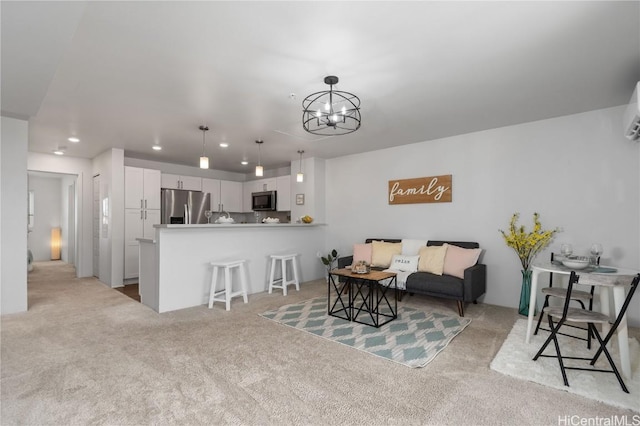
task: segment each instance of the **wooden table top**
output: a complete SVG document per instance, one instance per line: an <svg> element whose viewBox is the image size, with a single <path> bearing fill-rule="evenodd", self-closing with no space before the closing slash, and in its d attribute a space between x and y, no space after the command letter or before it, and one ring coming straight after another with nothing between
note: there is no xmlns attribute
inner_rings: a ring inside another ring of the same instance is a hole
<svg viewBox="0 0 640 426"><path fill-rule="evenodd" d="M344 268L339 269L334 269L330 271L330 274L339 276L355 278L375 281L379 281L396 276L397 273L372 270L368 273L364 274L360 274L352 272L352 270Z"/></svg>

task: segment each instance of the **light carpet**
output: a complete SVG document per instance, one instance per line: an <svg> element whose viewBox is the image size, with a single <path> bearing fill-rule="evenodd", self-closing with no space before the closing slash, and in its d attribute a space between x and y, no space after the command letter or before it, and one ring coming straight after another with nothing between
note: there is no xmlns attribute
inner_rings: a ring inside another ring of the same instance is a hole
<svg viewBox="0 0 640 426"><path fill-rule="evenodd" d="M503 374L517 378L530 381L579 395L615 406L630 409L640 413L640 373L639 369L640 355L640 345L636 339L629 339L633 378L623 378L630 394L623 392L614 374L576 370L567 370L567 376L570 387L564 386L561 373L557 359L540 357L537 361L531 360L535 355L550 333L542 330L536 335L532 336L531 343L526 344L524 339L528 321L520 318L514 325L510 333L492 362L490 368ZM587 351L586 342L559 335L560 348L564 356L586 356L595 354L594 344L591 351ZM587 361L566 360L564 365L577 366L589 366ZM603 354L596 364L596 368L608 369L609 366ZM613 341L610 351L615 362L618 358L617 342ZM544 354L555 355L555 349L552 343L545 349Z"/></svg>
<svg viewBox="0 0 640 426"><path fill-rule="evenodd" d="M378 328L345 320L327 315L327 297L317 297L300 303L283 306L276 310L265 312L261 316L287 326L310 333L401 364L413 368L424 367L431 361L470 323L470 319L451 316L436 312L424 312L415 308L404 306L398 306L398 318Z"/></svg>

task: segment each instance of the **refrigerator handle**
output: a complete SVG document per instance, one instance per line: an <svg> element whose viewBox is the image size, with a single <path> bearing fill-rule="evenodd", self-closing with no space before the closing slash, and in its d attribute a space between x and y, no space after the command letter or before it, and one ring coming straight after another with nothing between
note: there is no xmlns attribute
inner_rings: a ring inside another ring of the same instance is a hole
<svg viewBox="0 0 640 426"><path fill-rule="evenodd" d="M186 224L190 224L190 218L189 205L185 203L184 208L185 219L184 222Z"/></svg>

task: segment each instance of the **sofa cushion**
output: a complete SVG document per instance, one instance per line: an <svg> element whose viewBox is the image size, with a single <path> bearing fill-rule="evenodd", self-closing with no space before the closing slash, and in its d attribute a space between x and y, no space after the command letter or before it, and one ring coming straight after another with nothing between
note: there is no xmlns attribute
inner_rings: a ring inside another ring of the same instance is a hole
<svg viewBox="0 0 640 426"><path fill-rule="evenodd" d="M393 255L397 254L401 254L401 243L392 243L377 241L372 241L372 254L371 265L376 267L387 268L390 266Z"/></svg>
<svg viewBox="0 0 640 426"><path fill-rule="evenodd" d="M426 272L417 272L412 274L407 278L406 285L407 291L411 292L415 291L416 293L425 294L441 295L447 297L457 299L462 299L464 295L464 284L463 280L449 275L437 275Z"/></svg>
<svg viewBox="0 0 640 426"><path fill-rule="evenodd" d="M402 239L401 244L402 242L402 250L401 255L408 255L412 256L414 255L418 255L420 248L426 246L428 240L408 239Z"/></svg>
<svg viewBox="0 0 640 426"><path fill-rule="evenodd" d="M449 275L463 279L464 277L464 270L476 264L480 255L482 250L478 248L471 249L467 249L456 246L457 245L443 244L447 247L446 256L445 254L443 274Z"/></svg>
<svg viewBox="0 0 640 426"><path fill-rule="evenodd" d="M398 255L393 255L389 269L396 271L412 272L416 272L418 269L419 255L412 256Z"/></svg>
<svg viewBox="0 0 640 426"><path fill-rule="evenodd" d="M420 258L418 267L418 271L427 272L437 275L443 275L445 257L447 249L446 245L442 246L435 246L429 247L425 246L419 249L419 254Z"/></svg>
<svg viewBox="0 0 640 426"><path fill-rule="evenodd" d="M364 261L368 264L371 264L372 258L372 244L354 244L353 249L353 265L359 261Z"/></svg>

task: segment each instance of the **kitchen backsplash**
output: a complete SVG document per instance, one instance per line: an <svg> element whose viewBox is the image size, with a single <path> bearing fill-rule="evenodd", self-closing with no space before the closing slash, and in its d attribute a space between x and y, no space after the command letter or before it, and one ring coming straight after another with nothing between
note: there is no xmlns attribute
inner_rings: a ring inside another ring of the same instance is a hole
<svg viewBox="0 0 640 426"><path fill-rule="evenodd" d="M247 213L228 213L234 219L235 223L262 223L263 219L268 218L278 218L280 221L280 223L291 223L291 217L289 211L257 211L259 212ZM210 221L214 222L221 214L215 211Z"/></svg>

